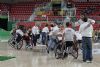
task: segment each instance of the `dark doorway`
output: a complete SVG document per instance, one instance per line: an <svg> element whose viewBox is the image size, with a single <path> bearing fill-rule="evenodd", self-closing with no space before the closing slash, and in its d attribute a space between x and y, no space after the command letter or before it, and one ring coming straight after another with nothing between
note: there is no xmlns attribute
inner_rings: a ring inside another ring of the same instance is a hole
<svg viewBox="0 0 100 67"><path fill-rule="evenodd" d="M0 18L0 28L7 30L8 18Z"/></svg>

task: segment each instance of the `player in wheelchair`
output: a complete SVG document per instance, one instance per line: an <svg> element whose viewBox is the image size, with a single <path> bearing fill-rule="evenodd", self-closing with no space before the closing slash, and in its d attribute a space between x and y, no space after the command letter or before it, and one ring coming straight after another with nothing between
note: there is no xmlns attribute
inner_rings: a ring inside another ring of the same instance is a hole
<svg viewBox="0 0 100 67"><path fill-rule="evenodd" d="M8 41L9 44L13 47L17 49L20 49L22 47L23 41L22 41L24 34L23 29L24 31L24 27L25 26L21 25L17 28L19 29L16 29L16 32L13 38Z"/></svg>
<svg viewBox="0 0 100 67"><path fill-rule="evenodd" d="M57 44L59 45L57 46L55 52L55 56L57 59L62 58L62 59L66 57L68 57L69 54L71 54L76 60L78 56L77 44L76 46L76 40L75 31L71 28L69 23L66 23L66 28L64 30L62 37L62 44L61 42Z"/></svg>
<svg viewBox="0 0 100 67"><path fill-rule="evenodd" d="M24 37L23 35L23 40L24 40L26 44L25 49L29 49L28 48L32 49L32 34L31 27L29 27L26 31Z"/></svg>

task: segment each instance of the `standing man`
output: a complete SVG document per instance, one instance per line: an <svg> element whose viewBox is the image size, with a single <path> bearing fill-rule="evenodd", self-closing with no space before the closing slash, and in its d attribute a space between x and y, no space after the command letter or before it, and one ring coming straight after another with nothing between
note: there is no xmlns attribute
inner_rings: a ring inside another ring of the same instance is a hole
<svg viewBox="0 0 100 67"><path fill-rule="evenodd" d="M83 57L83 62L91 63L93 59L92 54L92 38L93 28L92 24L96 22L95 21L91 19L87 18L86 14L83 14L81 20L81 24L79 30L80 34L81 32L82 38L82 43Z"/></svg>
<svg viewBox="0 0 100 67"><path fill-rule="evenodd" d="M35 26L32 27L32 43L33 41L32 45L33 47L33 43L35 47L37 42L37 37L39 34L39 29L36 23Z"/></svg>
<svg viewBox="0 0 100 67"><path fill-rule="evenodd" d="M42 30L42 44L45 45L47 44L48 36L49 31L48 24L46 24L44 28Z"/></svg>

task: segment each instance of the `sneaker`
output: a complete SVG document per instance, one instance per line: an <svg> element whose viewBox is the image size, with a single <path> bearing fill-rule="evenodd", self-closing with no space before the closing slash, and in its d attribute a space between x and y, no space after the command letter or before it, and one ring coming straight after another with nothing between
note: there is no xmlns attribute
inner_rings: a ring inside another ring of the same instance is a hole
<svg viewBox="0 0 100 67"><path fill-rule="evenodd" d="M87 60L86 62L88 63L92 63L92 61Z"/></svg>

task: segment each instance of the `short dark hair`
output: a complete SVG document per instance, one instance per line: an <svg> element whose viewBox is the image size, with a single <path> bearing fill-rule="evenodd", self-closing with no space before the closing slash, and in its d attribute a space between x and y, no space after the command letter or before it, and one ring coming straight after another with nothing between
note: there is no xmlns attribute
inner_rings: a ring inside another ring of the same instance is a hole
<svg viewBox="0 0 100 67"><path fill-rule="evenodd" d="M86 18L85 16L83 19L84 22L87 22L88 20L87 16Z"/></svg>
<svg viewBox="0 0 100 67"><path fill-rule="evenodd" d="M68 21L66 24L67 27L71 25L70 24Z"/></svg>
<svg viewBox="0 0 100 67"><path fill-rule="evenodd" d="M52 25L51 23L51 27L54 27L53 23Z"/></svg>
<svg viewBox="0 0 100 67"><path fill-rule="evenodd" d="M23 30L24 29L24 25L19 25L19 29Z"/></svg>
<svg viewBox="0 0 100 67"><path fill-rule="evenodd" d="M81 13L81 15L85 16L81 19L85 22L87 22L88 18L87 17L87 13Z"/></svg>

